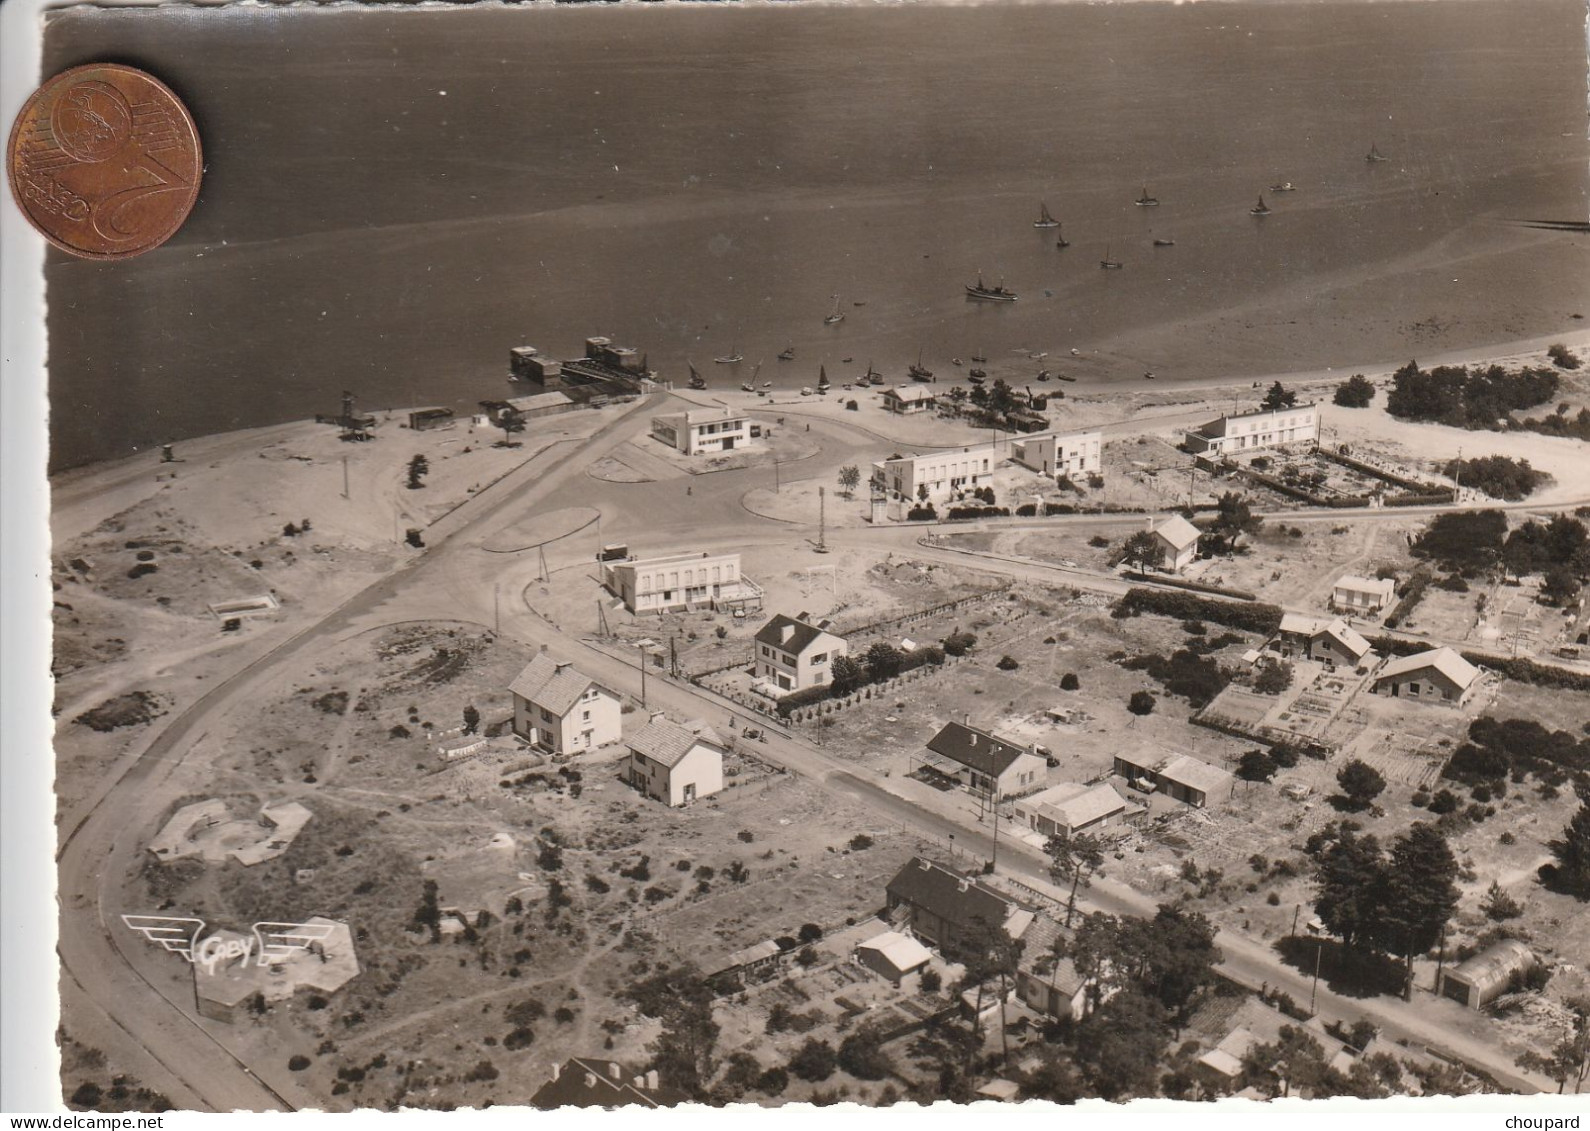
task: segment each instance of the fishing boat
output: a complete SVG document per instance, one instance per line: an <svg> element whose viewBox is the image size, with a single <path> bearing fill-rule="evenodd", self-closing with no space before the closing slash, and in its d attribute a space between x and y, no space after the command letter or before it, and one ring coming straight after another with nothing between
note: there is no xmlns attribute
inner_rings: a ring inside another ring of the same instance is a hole
<svg viewBox="0 0 1590 1131"><path fill-rule="evenodd" d="M1066 248L1070 246L1070 242L1064 238L1063 231L1057 231L1056 247L1062 249ZM1056 226L1058 230L1061 226L1057 224Z"/></svg>
<svg viewBox="0 0 1590 1131"><path fill-rule="evenodd" d="M1065 374L1056 374L1058 380L1068 382L1074 382L1078 379L1073 376Z"/></svg>
<svg viewBox="0 0 1590 1131"><path fill-rule="evenodd" d="M1047 351L1040 351L1036 352L1029 352L1028 356L1032 360L1040 360L1045 358L1049 355Z"/></svg>
<svg viewBox="0 0 1590 1131"><path fill-rule="evenodd" d="M933 372L923 367L921 363L923 357L919 349L919 356L916 363L908 367L908 374L914 380L922 382L931 382L934 378Z"/></svg>
<svg viewBox="0 0 1590 1131"><path fill-rule="evenodd" d="M718 364L736 364L744 360L743 355L739 353L737 347L733 347L729 355L715 357L714 362Z"/></svg>
<svg viewBox="0 0 1590 1131"><path fill-rule="evenodd" d="M693 364L687 361L689 373L688 387L693 390L704 390L707 386L706 381L696 369Z"/></svg>
<svg viewBox="0 0 1590 1131"><path fill-rule="evenodd" d="M1257 204L1249 210L1251 215L1260 216L1264 216L1269 214L1271 210L1266 204L1261 195L1258 199Z"/></svg>
<svg viewBox="0 0 1590 1131"><path fill-rule="evenodd" d="M1157 207L1160 203L1158 199L1149 195L1145 185L1141 196L1133 202L1140 207Z"/></svg>
<svg viewBox="0 0 1590 1131"><path fill-rule="evenodd" d="M795 359L795 351L792 344L776 356L779 361L786 361Z"/></svg>
<svg viewBox="0 0 1590 1131"><path fill-rule="evenodd" d="M750 382L744 382L741 387L742 391L751 392L755 392L755 386Z"/></svg>
<svg viewBox="0 0 1590 1131"><path fill-rule="evenodd" d="M996 286L990 287L985 284L981 272L975 285L967 285L965 289L968 297L981 300L1012 302L1016 301L1018 297L1016 293L1007 289L1002 282Z"/></svg>
<svg viewBox="0 0 1590 1131"><path fill-rule="evenodd" d="M963 359L957 357L951 359L952 365L959 367L964 365Z"/></svg>
<svg viewBox="0 0 1590 1131"><path fill-rule="evenodd" d="M803 387L800 391L800 395L805 396L811 396L813 392L812 387Z"/></svg>
<svg viewBox="0 0 1590 1131"><path fill-rule="evenodd" d="M971 362L980 364L987 363L988 359L985 355L979 353L971 356Z"/></svg>
<svg viewBox="0 0 1590 1131"><path fill-rule="evenodd" d="M882 374L874 370L871 360L869 359L865 373L858 380L865 385L876 381L881 384L882 378Z"/></svg>
<svg viewBox="0 0 1590 1131"><path fill-rule="evenodd" d="M1170 247L1175 246L1175 239L1155 238L1152 242L1154 247Z"/></svg>
<svg viewBox="0 0 1590 1131"><path fill-rule="evenodd" d="M1143 374L1144 379L1149 380L1155 380L1155 375L1152 371L1148 371Z"/></svg>
<svg viewBox="0 0 1590 1131"><path fill-rule="evenodd" d="M834 299L835 303L833 312L824 318L824 325L834 325L844 320L845 316L840 309L839 297L835 294Z"/></svg>
<svg viewBox="0 0 1590 1131"><path fill-rule="evenodd" d="M1110 246L1107 244L1105 257L1100 262L1101 269L1114 270L1118 270L1122 267L1121 263L1110 258Z"/></svg>
<svg viewBox="0 0 1590 1131"><path fill-rule="evenodd" d="M968 377L974 384L982 382L987 376L986 371L980 368L973 368L969 370Z"/></svg>
<svg viewBox="0 0 1590 1131"><path fill-rule="evenodd" d="M1283 193L1296 191L1294 184L1289 181L1275 183L1268 187L1272 193Z"/></svg>
<svg viewBox="0 0 1590 1131"><path fill-rule="evenodd" d="M849 364L853 362L853 357L848 356L841 358L841 362L845 364Z"/></svg>
<svg viewBox="0 0 1590 1131"><path fill-rule="evenodd" d="M1366 162L1375 163L1382 162L1388 159L1379 152L1376 144L1372 142L1371 147L1365 158Z"/></svg>
<svg viewBox="0 0 1590 1131"><path fill-rule="evenodd" d="M1046 204L1041 202L1040 211L1040 218L1032 225L1036 228L1056 228L1060 226L1060 222L1055 219L1048 211Z"/></svg>

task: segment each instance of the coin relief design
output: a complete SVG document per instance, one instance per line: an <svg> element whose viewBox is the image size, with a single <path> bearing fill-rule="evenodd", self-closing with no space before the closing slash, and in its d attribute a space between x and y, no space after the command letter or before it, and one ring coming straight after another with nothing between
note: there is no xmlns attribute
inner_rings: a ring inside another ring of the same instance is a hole
<svg viewBox="0 0 1590 1131"><path fill-rule="evenodd" d="M178 230L196 202L202 170L201 146L193 121L181 101L154 77L127 66L107 64L74 68L48 81L28 100L13 127L8 146L12 192L25 216L52 244L76 256L103 259L127 258L159 246Z"/></svg>

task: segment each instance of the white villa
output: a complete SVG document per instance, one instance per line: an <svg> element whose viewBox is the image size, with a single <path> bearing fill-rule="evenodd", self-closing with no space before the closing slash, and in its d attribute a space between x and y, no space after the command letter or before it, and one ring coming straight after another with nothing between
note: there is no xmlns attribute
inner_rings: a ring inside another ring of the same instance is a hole
<svg viewBox="0 0 1590 1131"><path fill-rule="evenodd" d="M1220 455L1296 443L1317 441L1318 435L1318 408L1314 403L1277 409L1261 409L1250 412L1220 417L1185 433L1185 446L1190 452Z"/></svg>
<svg viewBox="0 0 1590 1131"><path fill-rule="evenodd" d="M760 426L749 421L746 415L723 409L697 409L653 417L651 423L652 437L688 455L731 451L760 436Z"/></svg>
<svg viewBox="0 0 1590 1131"><path fill-rule="evenodd" d="M1071 477L1100 473L1102 469L1103 432L1098 431L1074 433L1045 433L1025 436L1011 441L1011 460L1048 478Z"/></svg>
<svg viewBox="0 0 1590 1131"><path fill-rule="evenodd" d="M881 482L891 497L909 502L918 501L920 487L926 486L929 499L943 500L954 490L974 487L991 477L998 460L997 454L990 448L978 449L964 448L960 450L886 459L873 465L874 482Z"/></svg>
<svg viewBox="0 0 1590 1131"><path fill-rule="evenodd" d="M621 695L593 681L568 662L555 660L542 653L523 669L510 686L514 704L513 731L535 745L555 755L588 751L621 739Z"/></svg>

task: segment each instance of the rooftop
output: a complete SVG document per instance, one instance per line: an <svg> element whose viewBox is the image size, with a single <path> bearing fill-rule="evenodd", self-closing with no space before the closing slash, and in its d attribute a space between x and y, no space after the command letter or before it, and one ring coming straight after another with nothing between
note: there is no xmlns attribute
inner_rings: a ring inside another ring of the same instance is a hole
<svg viewBox="0 0 1590 1131"><path fill-rule="evenodd" d="M687 728L658 715L625 741L630 749L670 768L675 767L698 743L722 753L722 748L710 738L694 733Z"/></svg>
<svg viewBox="0 0 1590 1131"><path fill-rule="evenodd" d="M1228 786L1234 779L1228 771L1189 755L1179 755L1172 757L1156 768L1156 773L1169 780L1206 793Z"/></svg>
<svg viewBox="0 0 1590 1131"><path fill-rule="evenodd" d="M935 753L983 774L996 777L1010 767L1026 750L978 729L950 721L927 743L927 748Z"/></svg>
<svg viewBox="0 0 1590 1131"><path fill-rule="evenodd" d="M539 654L523 669L509 687L511 692L558 715L565 715L593 684L592 679L582 673L570 663L557 661L545 654Z"/></svg>
<svg viewBox="0 0 1590 1131"><path fill-rule="evenodd" d="M1433 667L1449 680L1461 689L1467 689L1478 676L1479 670L1450 647L1443 646L1412 655L1393 659L1384 665L1376 677L1378 682L1388 678L1417 671L1427 667Z"/></svg>
<svg viewBox="0 0 1590 1131"><path fill-rule="evenodd" d="M896 931L886 931L857 945L858 949L877 950L898 970L909 971L929 962L932 956L930 951L913 938Z"/></svg>
<svg viewBox="0 0 1590 1131"><path fill-rule="evenodd" d="M1514 972L1534 962L1536 957L1526 944L1515 938L1502 941L1467 960L1448 972L1447 977L1457 979L1472 986L1485 988L1506 982Z"/></svg>
<svg viewBox="0 0 1590 1131"><path fill-rule="evenodd" d="M714 560L739 559L739 552L712 554L703 551L668 554L645 558L633 555L627 558L618 560L610 560L607 564L611 566L627 565L633 567L651 567L674 564L682 564Z"/></svg>
<svg viewBox="0 0 1590 1131"><path fill-rule="evenodd" d="M894 387L886 388L883 393L884 397L891 398L908 403L919 401L936 399L936 394L926 387L914 386Z"/></svg>
<svg viewBox="0 0 1590 1131"><path fill-rule="evenodd" d="M1394 591L1395 583L1392 578L1378 579L1370 579L1355 575L1344 575L1333 583L1335 588L1353 591L1386 595Z"/></svg>
<svg viewBox="0 0 1590 1131"><path fill-rule="evenodd" d="M892 898L926 909L954 925L963 926L979 918L991 925L1004 925L1016 906L1004 896L974 879L946 866L915 856L895 876L885 888Z"/></svg>
<svg viewBox="0 0 1590 1131"><path fill-rule="evenodd" d="M544 1111L564 1107L611 1107L626 1106L665 1107L687 1102L688 1098L684 1093L660 1085L654 1072L642 1076L630 1074L619 1062L587 1057L572 1057L563 1065L554 1067L554 1076L534 1094L530 1104Z"/></svg>
<svg viewBox="0 0 1590 1131"><path fill-rule="evenodd" d="M755 634L755 642L772 646L786 652L800 654L822 635L825 630L780 613L774 617Z"/></svg>
<svg viewBox="0 0 1590 1131"><path fill-rule="evenodd" d="M1189 521L1180 515L1173 515L1154 527L1154 532L1171 544L1178 552L1196 544L1200 531Z"/></svg>
<svg viewBox="0 0 1590 1131"><path fill-rule="evenodd" d="M1083 827L1109 816L1133 808L1109 783L1102 783L1092 787L1078 783L1062 783L1017 802L1017 808L1033 811L1069 828Z"/></svg>

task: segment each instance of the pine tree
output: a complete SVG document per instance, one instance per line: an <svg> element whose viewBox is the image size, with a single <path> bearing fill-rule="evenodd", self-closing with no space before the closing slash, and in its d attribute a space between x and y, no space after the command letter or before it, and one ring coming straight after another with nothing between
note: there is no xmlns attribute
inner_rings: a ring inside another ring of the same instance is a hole
<svg viewBox="0 0 1590 1131"><path fill-rule="evenodd" d="M1565 828L1562 836L1548 845L1557 860L1553 881L1555 886L1582 899L1590 899L1590 801L1586 801L1579 809Z"/></svg>
<svg viewBox="0 0 1590 1131"><path fill-rule="evenodd" d="M1413 958L1428 951L1438 943L1459 902L1460 893L1455 883L1459 867L1444 837L1432 824L1416 823L1393 842L1388 861L1386 906L1376 932L1386 950L1406 959L1405 1000L1412 1000Z"/></svg>

